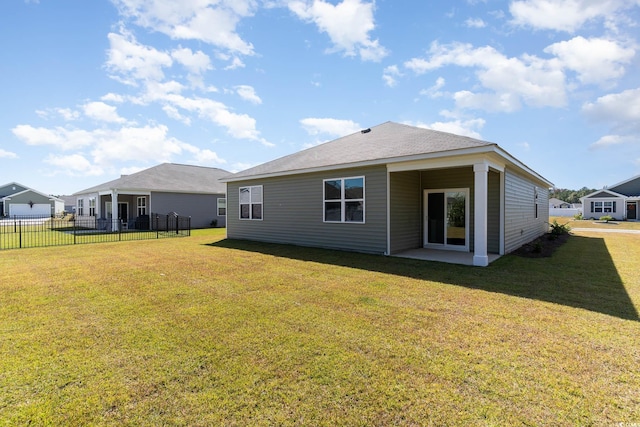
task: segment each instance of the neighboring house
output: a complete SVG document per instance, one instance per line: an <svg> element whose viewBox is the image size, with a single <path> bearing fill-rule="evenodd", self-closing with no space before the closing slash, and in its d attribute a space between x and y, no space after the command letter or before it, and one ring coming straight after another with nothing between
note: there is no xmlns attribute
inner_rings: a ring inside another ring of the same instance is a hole
<svg viewBox="0 0 640 427"><path fill-rule="evenodd" d="M63 212L64 208L64 201L56 197L49 195L40 192L15 182L0 186L0 216L21 217L50 217Z"/></svg>
<svg viewBox="0 0 640 427"><path fill-rule="evenodd" d="M579 204L572 204L568 203L556 198L549 198L549 216L572 217L582 214L581 205Z"/></svg>
<svg viewBox="0 0 640 427"><path fill-rule="evenodd" d="M75 214L76 197L74 196L73 196L64 195L59 197L64 201L64 212L67 213L71 214Z"/></svg>
<svg viewBox="0 0 640 427"><path fill-rule="evenodd" d="M597 218L608 215L617 220L639 220L638 209L640 206L640 175L634 177L590 194L581 198L583 206L583 218Z"/></svg>
<svg viewBox="0 0 640 427"><path fill-rule="evenodd" d="M554 208L567 209L572 207L572 205L559 199L555 198L550 198L549 201L549 206L550 208Z"/></svg>
<svg viewBox="0 0 640 427"><path fill-rule="evenodd" d="M227 184L227 238L255 240L391 255L422 247L473 253L473 265L488 266L488 253L506 254L548 231L548 193L552 184L495 144L467 137L388 122L378 126L280 158L235 174L223 179Z"/></svg>
<svg viewBox="0 0 640 427"><path fill-rule="evenodd" d="M167 163L164 163L130 175L124 175L120 178L74 193L76 200L76 214L77 218L90 217L110 219L119 218L124 226L130 228L140 224L147 224L150 213L163 214L175 213L179 215L191 217L191 228L210 228L214 219L218 227L225 227L226 214L225 185L219 180L228 175L227 171L215 168Z"/></svg>

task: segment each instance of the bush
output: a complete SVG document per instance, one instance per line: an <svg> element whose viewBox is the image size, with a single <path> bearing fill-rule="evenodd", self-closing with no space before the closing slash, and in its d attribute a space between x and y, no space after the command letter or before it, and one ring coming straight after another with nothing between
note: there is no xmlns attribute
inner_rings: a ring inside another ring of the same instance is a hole
<svg viewBox="0 0 640 427"><path fill-rule="evenodd" d="M613 220L613 217L609 215L604 215L599 218L600 221L603 221L607 223L612 220Z"/></svg>
<svg viewBox="0 0 640 427"><path fill-rule="evenodd" d="M578 214L575 214L573 218L575 219L573 220L583 220L583 215L580 213L576 213Z"/></svg>
<svg viewBox="0 0 640 427"><path fill-rule="evenodd" d="M570 232L571 228L566 224L559 224L555 219L551 225L550 223L550 232L551 236L556 237L560 235L568 234Z"/></svg>

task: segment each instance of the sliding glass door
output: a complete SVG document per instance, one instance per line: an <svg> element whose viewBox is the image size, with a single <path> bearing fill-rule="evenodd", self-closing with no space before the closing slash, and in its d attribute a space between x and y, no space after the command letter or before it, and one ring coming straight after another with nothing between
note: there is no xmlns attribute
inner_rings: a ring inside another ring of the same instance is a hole
<svg viewBox="0 0 640 427"><path fill-rule="evenodd" d="M469 222L468 189L441 189L437 190L424 190L424 210L425 214L424 235L424 247L431 247L456 250L469 250Z"/></svg>

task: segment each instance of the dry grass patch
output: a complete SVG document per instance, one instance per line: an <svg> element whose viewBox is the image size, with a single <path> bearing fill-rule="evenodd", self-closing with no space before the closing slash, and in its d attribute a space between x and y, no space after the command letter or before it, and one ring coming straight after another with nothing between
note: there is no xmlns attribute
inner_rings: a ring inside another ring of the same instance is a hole
<svg viewBox="0 0 640 427"><path fill-rule="evenodd" d="M635 264L640 255L637 236L573 237L549 259L527 259L507 255L486 269L287 246L222 240L221 230L195 231L190 238L1 252L0 317L0 424L17 425L507 425L603 425L620 422L639 422L640 380L637 368L640 361L640 279Z"/></svg>

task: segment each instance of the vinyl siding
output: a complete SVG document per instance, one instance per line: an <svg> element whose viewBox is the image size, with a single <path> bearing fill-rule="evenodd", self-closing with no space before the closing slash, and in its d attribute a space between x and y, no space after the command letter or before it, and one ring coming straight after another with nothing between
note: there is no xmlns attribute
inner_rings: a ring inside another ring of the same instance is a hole
<svg viewBox="0 0 640 427"><path fill-rule="evenodd" d="M358 168L243 181L227 183L227 237L233 239L243 239L373 253L386 253L386 168L382 166L367 168ZM365 176L365 223L323 223L323 179ZM263 185L263 220L239 220L239 187Z"/></svg>
<svg viewBox="0 0 640 427"><path fill-rule="evenodd" d="M500 199L500 173L490 170L488 176L488 205L487 228L488 236L487 247L488 253L499 253L500 249L500 216L501 212Z"/></svg>
<svg viewBox="0 0 640 427"><path fill-rule="evenodd" d="M548 231L548 197L548 189L510 170L505 170L505 252L508 253L533 240ZM536 187L538 191L538 219L535 218L534 194Z"/></svg>
<svg viewBox="0 0 640 427"><path fill-rule="evenodd" d="M583 212L583 217L586 219L599 219L600 217L608 215L617 220L624 220L626 217L626 202L625 198L617 197L613 197L610 193L602 192L589 198L584 199ZM603 208L601 212L595 212L595 205L592 210L592 202L615 202L615 212L604 212Z"/></svg>
<svg viewBox="0 0 640 427"><path fill-rule="evenodd" d="M152 192L149 204L147 208L149 213L167 214L171 212L175 212L182 216L187 216L191 217L191 228L206 228L211 227L211 223L213 219L217 219L217 226L221 227L225 225L225 217L217 215L217 199L226 197L224 194L217 195L209 194L189 194L157 192ZM136 213L136 196L132 196L129 208L129 216L135 219Z"/></svg>
<svg viewBox="0 0 640 427"><path fill-rule="evenodd" d="M418 248L422 246L422 232L421 213L422 209L421 202L422 196L420 186L420 171L390 173L390 206L391 254L396 253L404 250Z"/></svg>
<svg viewBox="0 0 640 427"><path fill-rule="evenodd" d="M27 190L27 188L17 184L9 184L4 186L0 187L0 198L13 194Z"/></svg>
<svg viewBox="0 0 640 427"><path fill-rule="evenodd" d="M31 201L35 204L49 204L52 206L55 204L50 200L51 198L47 196L41 195L32 191L28 191L22 194L16 194L11 196L10 195L11 199L8 204L23 204L27 203Z"/></svg>

